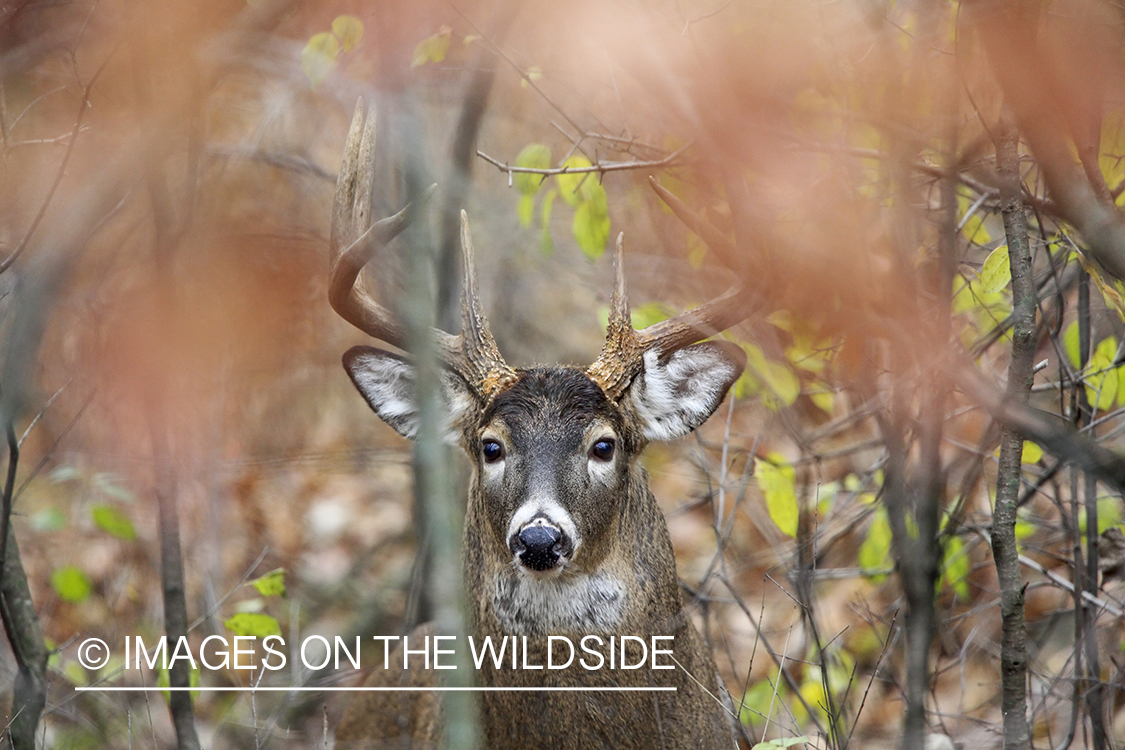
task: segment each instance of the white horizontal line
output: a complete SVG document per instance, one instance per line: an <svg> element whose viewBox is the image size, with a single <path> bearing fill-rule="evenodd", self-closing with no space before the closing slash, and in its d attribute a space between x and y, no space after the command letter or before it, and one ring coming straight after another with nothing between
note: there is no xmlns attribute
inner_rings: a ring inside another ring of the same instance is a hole
<svg viewBox="0 0 1125 750"><path fill-rule="evenodd" d="M570 687L501 687L497 686L479 687L345 687L338 686L326 687L294 687L272 686L248 687L171 687L96 686L94 687L75 687L76 692L224 692L423 692L427 691L438 692L622 692L675 692L677 687L623 687L619 686L593 687L578 686Z"/></svg>

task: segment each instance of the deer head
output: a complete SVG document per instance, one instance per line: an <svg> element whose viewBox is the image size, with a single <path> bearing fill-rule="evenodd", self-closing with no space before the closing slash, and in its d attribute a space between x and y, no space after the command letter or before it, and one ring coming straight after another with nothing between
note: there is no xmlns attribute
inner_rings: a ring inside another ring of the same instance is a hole
<svg viewBox="0 0 1125 750"><path fill-rule="evenodd" d="M586 369L562 366L516 370L503 361L478 298L472 240L465 212L461 213L461 234L464 273L461 335L431 332L442 362L448 439L461 445L475 465L474 495L479 493L490 531L488 542L506 551L515 565L533 577L548 578L570 569L593 574L606 551L637 456L649 441L675 439L700 426L714 411L744 368L745 358L739 347L721 342L695 343L736 323L747 315L747 294L738 288L700 307L639 331L632 329L622 261L623 239L616 242L615 278L606 340L599 358ZM356 109L339 178L333 216L330 302L341 316L368 334L405 350L404 328L356 283L359 272L380 247L407 227L413 207L368 226L373 163L374 117L365 118L362 103ZM403 436L413 439L417 426L413 366L402 356L371 347L354 347L344 355L344 368L375 413Z"/></svg>

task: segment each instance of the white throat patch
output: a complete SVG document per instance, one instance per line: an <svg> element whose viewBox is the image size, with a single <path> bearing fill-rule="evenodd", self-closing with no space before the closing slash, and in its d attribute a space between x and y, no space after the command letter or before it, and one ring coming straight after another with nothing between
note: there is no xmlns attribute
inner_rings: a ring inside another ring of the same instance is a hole
<svg viewBox="0 0 1125 750"><path fill-rule="evenodd" d="M580 632L584 634L608 633L619 625L626 602L625 586L617 579L604 573L571 575L564 575L552 578L533 578L517 570L499 577L493 596L494 610L506 634L529 635L563 632Z"/></svg>

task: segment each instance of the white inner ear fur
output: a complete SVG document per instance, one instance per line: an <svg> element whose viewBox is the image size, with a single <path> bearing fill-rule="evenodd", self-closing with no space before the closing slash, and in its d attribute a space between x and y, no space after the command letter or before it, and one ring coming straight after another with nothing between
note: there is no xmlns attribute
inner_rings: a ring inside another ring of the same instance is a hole
<svg viewBox="0 0 1125 750"><path fill-rule="evenodd" d="M345 367L358 390L379 417L405 438L415 439L418 427L418 415L415 385L415 367L401 358L384 351L367 347L358 347L345 354ZM456 374L441 372L443 399L446 407L443 411L439 432L446 443L455 444L459 441L459 422L474 405L474 400L465 383Z"/></svg>
<svg viewBox="0 0 1125 750"><path fill-rule="evenodd" d="M628 396L642 421L646 440L671 440L687 434L702 424L718 407L727 390L741 372L741 367L725 353L721 346L704 342L676 351L665 362L661 362L656 351L645 352L643 373L636 378L630 388Z"/></svg>

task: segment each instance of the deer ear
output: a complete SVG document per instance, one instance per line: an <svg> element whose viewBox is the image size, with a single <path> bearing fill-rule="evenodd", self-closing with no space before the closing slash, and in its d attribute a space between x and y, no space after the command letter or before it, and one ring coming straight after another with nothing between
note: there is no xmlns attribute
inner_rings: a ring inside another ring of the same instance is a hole
<svg viewBox="0 0 1125 750"><path fill-rule="evenodd" d="M647 440L670 440L687 434L705 422L718 407L730 387L741 374L747 361L741 347L725 342L703 342L678 350L661 359L656 351L645 352L643 372L631 383L627 396L642 421L644 435Z"/></svg>
<svg viewBox="0 0 1125 750"><path fill-rule="evenodd" d="M359 346L348 350L343 357L344 367L357 389L375 413L399 434L410 439L415 439L418 426L418 414L415 383L415 367L402 357L373 347ZM462 418L473 407L475 400L467 384L459 375L442 370L443 397L446 405L444 422L441 427L442 437L447 443L456 444L459 438L458 427Z"/></svg>

